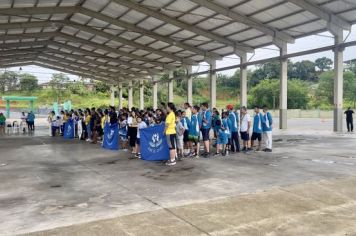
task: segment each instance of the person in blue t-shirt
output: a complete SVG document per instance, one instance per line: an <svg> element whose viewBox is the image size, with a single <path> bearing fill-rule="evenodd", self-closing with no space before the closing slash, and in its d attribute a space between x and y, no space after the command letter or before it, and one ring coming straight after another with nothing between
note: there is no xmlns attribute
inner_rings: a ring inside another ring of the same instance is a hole
<svg viewBox="0 0 356 236"><path fill-rule="evenodd" d="M189 128L189 139L191 148L191 155L189 156L197 158L199 157L200 143L200 136L201 120L199 115L198 115L200 108L197 106L193 106L192 109L192 115ZM195 148L193 148L193 143L195 146Z"/></svg>
<svg viewBox="0 0 356 236"><path fill-rule="evenodd" d="M268 110L268 109L265 105L263 108L263 115L262 124L263 138L265 142L266 148L262 150L264 151L267 152L272 152L272 131L273 123L272 116Z"/></svg>
<svg viewBox="0 0 356 236"><path fill-rule="evenodd" d="M213 109L212 122L212 128L214 132L214 137L216 138L216 142L212 145L215 147L217 143L218 133L219 130L221 125L221 119L219 111L215 108ZM220 125L218 124L219 122L218 122L220 119Z"/></svg>
<svg viewBox="0 0 356 236"><path fill-rule="evenodd" d="M226 107L229 113L228 118L231 124L230 130L231 134L230 144L231 146L231 151L234 152L238 152L240 151L239 132L239 123L238 114L234 112L233 107L232 105L227 105L227 107Z"/></svg>
<svg viewBox="0 0 356 236"><path fill-rule="evenodd" d="M255 147L254 146L254 141L257 140L258 140L258 148L255 150L260 151L261 151L262 130L262 122L263 116L260 112L260 108L257 106L255 106L254 111L255 113L253 123L253 132L251 138L251 148Z"/></svg>
<svg viewBox="0 0 356 236"><path fill-rule="evenodd" d="M222 113L223 119L221 120L217 120L217 124L219 128L217 136L217 147L216 152L214 156L216 156L220 155L220 151L221 149L221 154L224 156L228 155L229 143L229 138L231 137L231 133L229 127L229 122L230 124L228 117L228 112L224 112Z"/></svg>
<svg viewBox="0 0 356 236"><path fill-rule="evenodd" d="M205 151L203 155L203 157L207 157L206 158L210 156L210 132L212 120L212 114L210 109L208 103L204 102L206 103L202 103L201 107L202 109L202 124L201 131L204 144L204 147Z"/></svg>
<svg viewBox="0 0 356 236"><path fill-rule="evenodd" d="M181 115L182 115L181 120L181 122L185 130L183 135L184 151L184 156L189 156L191 148L189 140L189 132L190 122L191 117L188 118L185 111L183 111Z"/></svg>
<svg viewBox="0 0 356 236"><path fill-rule="evenodd" d="M30 111L27 116L27 120L28 128L29 131L33 131L35 130L35 126L34 124L35 120L35 116L33 112L31 111Z"/></svg>

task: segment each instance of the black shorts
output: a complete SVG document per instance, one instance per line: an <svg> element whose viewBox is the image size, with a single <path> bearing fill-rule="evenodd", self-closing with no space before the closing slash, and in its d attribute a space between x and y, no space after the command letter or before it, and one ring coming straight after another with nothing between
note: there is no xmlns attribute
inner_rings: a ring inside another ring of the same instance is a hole
<svg viewBox="0 0 356 236"><path fill-rule="evenodd" d="M201 130L203 141L207 141L211 138L209 138L210 128L208 129L201 129Z"/></svg>
<svg viewBox="0 0 356 236"><path fill-rule="evenodd" d="M168 134L170 135L166 135L167 143L169 147L170 150L172 150L176 148L176 134Z"/></svg>
<svg viewBox="0 0 356 236"><path fill-rule="evenodd" d="M260 133L253 132L251 138L251 140L256 140L257 139L259 141L263 140L262 139L262 134Z"/></svg>
<svg viewBox="0 0 356 236"><path fill-rule="evenodd" d="M249 134L246 132L240 132L241 139L244 141L248 141L249 139Z"/></svg>
<svg viewBox="0 0 356 236"><path fill-rule="evenodd" d="M102 126L97 126L96 130L99 136L102 136L104 133L102 128L100 127Z"/></svg>
<svg viewBox="0 0 356 236"><path fill-rule="evenodd" d="M185 130L183 136L183 142L185 143L189 141L189 131L187 130Z"/></svg>
<svg viewBox="0 0 356 236"><path fill-rule="evenodd" d="M137 133L137 127L128 127L128 131L129 143L130 147L134 147L136 143Z"/></svg>

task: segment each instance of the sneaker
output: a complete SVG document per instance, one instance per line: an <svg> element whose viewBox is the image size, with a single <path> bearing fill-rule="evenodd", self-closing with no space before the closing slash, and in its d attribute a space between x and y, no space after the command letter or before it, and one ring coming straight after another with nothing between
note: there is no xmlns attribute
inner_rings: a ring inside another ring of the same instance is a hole
<svg viewBox="0 0 356 236"><path fill-rule="evenodd" d="M216 157L220 155L222 153L217 152L212 156Z"/></svg>
<svg viewBox="0 0 356 236"><path fill-rule="evenodd" d="M176 165L176 161L174 161L168 160L166 163L167 166L171 166Z"/></svg>
<svg viewBox="0 0 356 236"><path fill-rule="evenodd" d="M246 151L248 149L245 147L244 146L242 150L241 148L241 151Z"/></svg>
<svg viewBox="0 0 356 236"><path fill-rule="evenodd" d="M265 153L266 152L272 152L272 149L266 149Z"/></svg>
<svg viewBox="0 0 356 236"><path fill-rule="evenodd" d="M202 156L205 158L209 158L210 157L210 153L209 152L205 152Z"/></svg>

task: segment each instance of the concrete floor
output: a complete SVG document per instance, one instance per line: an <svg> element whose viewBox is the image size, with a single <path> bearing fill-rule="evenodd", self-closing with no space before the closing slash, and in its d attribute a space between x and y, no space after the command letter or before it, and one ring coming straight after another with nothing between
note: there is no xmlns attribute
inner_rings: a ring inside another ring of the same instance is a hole
<svg viewBox="0 0 356 236"><path fill-rule="evenodd" d="M356 135L352 134L320 134L316 131L301 132L297 135L295 130L289 133L283 132L275 132L273 153L256 153L232 155L227 158L185 160L172 167L166 167L161 164L128 159L128 153L103 150L98 146L78 141L67 141L60 138L52 138L40 135L47 132L38 130L37 135L29 137L18 135L0 138L0 235L27 234L33 232L34 235L356 235Z"/></svg>

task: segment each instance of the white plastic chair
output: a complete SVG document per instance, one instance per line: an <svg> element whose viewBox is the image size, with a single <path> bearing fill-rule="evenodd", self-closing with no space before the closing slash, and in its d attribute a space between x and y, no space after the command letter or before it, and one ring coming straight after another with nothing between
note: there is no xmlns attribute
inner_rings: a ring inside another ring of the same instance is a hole
<svg viewBox="0 0 356 236"><path fill-rule="evenodd" d="M6 133L9 134L13 132L12 126L11 123L7 123L5 124L6 126Z"/></svg>
<svg viewBox="0 0 356 236"><path fill-rule="evenodd" d="M20 126L17 121L14 121L13 124L13 128L12 126L13 130L13 133L16 133L14 132L19 133L20 131Z"/></svg>
<svg viewBox="0 0 356 236"><path fill-rule="evenodd" d="M27 123L23 121L21 121L20 124L20 130L24 131L22 132L25 133L26 133L27 127Z"/></svg>

